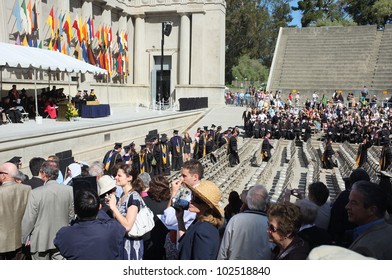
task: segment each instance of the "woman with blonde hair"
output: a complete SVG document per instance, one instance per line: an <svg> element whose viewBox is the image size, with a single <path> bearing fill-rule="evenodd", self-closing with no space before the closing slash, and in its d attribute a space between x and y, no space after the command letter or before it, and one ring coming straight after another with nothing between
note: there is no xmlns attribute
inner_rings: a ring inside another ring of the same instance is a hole
<svg viewBox="0 0 392 280"><path fill-rule="evenodd" d="M182 138L183 144L183 162L185 162L191 159L191 149L192 139L187 131L184 135L183 140Z"/></svg>
<svg viewBox="0 0 392 280"><path fill-rule="evenodd" d="M196 223L194 223L186 230L183 218L184 212L184 208L176 208L176 213L180 238L178 247L179 259L186 260L215 260L217 257L220 245L220 241L219 228L224 224L224 210L220 207L221 193L217 185L210 181L203 181L195 188L191 188L192 195L188 211L196 213Z"/></svg>
<svg viewBox="0 0 392 280"><path fill-rule="evenodd" d="M122 194L118 202L114 194L110 194L107 200L107 202L113 214L113 216L126 230L128 232L132 229L137 215L140 209L144 204L140 194L144 187L143 181L139 178L138 179L137 171L131 167L131 165L122 163L118 167L117 174L115 178L116 182L116 185L122 187ZM143 259L144 247L142 237L138 238L129 237L128 234L124 237L124 252L123 259L130 260L139 260Z"/></svg>

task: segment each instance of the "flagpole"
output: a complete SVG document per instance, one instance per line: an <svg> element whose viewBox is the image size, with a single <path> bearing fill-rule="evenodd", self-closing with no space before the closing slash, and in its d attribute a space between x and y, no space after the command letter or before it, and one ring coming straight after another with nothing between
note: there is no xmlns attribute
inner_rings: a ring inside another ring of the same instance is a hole
<svg viewBox="0 0 392 280"><path fill-rule="evenodd" d="M39 116L38 107L38 102L37 87L37 69L34 69L35 79L34 78L35 92L35 101L36 113L36 117Z"/></svg>
<svg viewBox="0 0 392 280"><path fill-rule="evenodd" d="M3 89L2 84L3 86L3 78L2 80L3 74L2 76L4 68L5 67L0 67L0 97L2 97L2 93Z"/></svg>
<svg viewBox="0 0 392 280"><path fill-rule="evenodd" d="M71 98L71 81L70 72L67 72L68 76L68 84L69 90L68 99L70 102Z"/></svg>

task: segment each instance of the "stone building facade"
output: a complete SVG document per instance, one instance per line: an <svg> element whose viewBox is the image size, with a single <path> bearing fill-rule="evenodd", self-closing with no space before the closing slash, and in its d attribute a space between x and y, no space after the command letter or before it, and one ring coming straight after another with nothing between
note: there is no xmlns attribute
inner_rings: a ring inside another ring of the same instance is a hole
<svg viewBox="0 0 392 280"><path fill-rule="evenodd" d="M40 71L37 83L39 88L54 85L65 88L65 93L74 96L77 88L86 89L93 88L102 103L142 104L148 106L161 99L167 102L178 103L178 99L184 97L208 97L210 105L223 104L225 57L225 20L226 4L223 0L91 0L0 0L0 10L2 21L0 25L0 41L5 43L26 45L30 47L40 47L63 53L109 70L110 76L71 73L70 79L65 73L46 72ZM32 93L34 86L32 71L24 69L2 69L3 95L14 83ZM162 34L166 25L172 25L169 37ZM162 37L164 39L162 64Z"/></svg>

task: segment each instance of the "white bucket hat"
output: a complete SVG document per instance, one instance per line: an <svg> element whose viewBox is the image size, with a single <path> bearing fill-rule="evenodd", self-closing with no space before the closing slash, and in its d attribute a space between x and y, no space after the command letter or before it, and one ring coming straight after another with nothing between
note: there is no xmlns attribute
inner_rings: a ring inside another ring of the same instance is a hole
<svg viewBox="0 0 392 280"><path fill-rule="evenodd" d="M115 180L111 177L108 175L104 175L98 180L99 192L99 196L100 196L106 193L116 187L115 184Z"/></svg>

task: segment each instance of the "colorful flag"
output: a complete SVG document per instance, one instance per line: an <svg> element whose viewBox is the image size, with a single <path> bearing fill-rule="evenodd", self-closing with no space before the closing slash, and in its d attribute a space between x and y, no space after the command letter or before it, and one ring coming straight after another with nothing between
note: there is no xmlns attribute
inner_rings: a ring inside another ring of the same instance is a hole
<svg viewBox="0 0 392 280"><path fill-rule="evenodd" d="M53 46L52 50L57 51L58 49L58 44L57 35L56 33L56 38L53 39Z"/></svg>
<svg viewBox="0 0 392 280"><path fill-rule="evenodd" d="M93 65L96 65L97 63L95 56L91 47L91 44L87 44L87 52L88 62Z"/></svg>
<svg viewBox="0 0 392 280"><path fill-rule="evenodd" d="M31 34L31 24L28 18L27 7L26 9L26 4L25 0L23 0L22 4L21 5L20 15L22 24L22 29L25 33L30 34Z"/></svg>
<svg viewBox="0 0 392 280"><path fill-rule="evenodd" d="M87 49L84 40L81 45L82 51L82 56L85 62L89 62L88 61Z"/></svg>
<svg viewBox="0 0 392 280"><path fill-rule="evenodd" d="M77 33L77 35L79 43L82 41L80 28L79 27L78 21L76 20L74 20L73 25L72 27L76 29Z"/></svg>
<svg viewBox="0 0 392 280"><path fill-rule="evenodd" d="M88 39L87 28L87 23L85 22L83 22L81 30L82 30L82 40L86 40Z"/></svg>
<svg viewBox="0 0 392 280"><path fill-rule="evenodd" d="M33 43L32 36L28 36L28 45L29 47L33 47Z"/></svg>
<svg viewBox="0 0 392 280"><path fill-rule="evenodd" d="M52 38L49 39L48 50L53 50L52 39ZM41 47L42 49L42 46Z"/></svg>
<svg viewBox="0 0 392 280"><path fill-rule="evenodd" d="M103 29L103 34L104 48L107 48L109 46L108 43L108 28L105 26Z"/></svg>
<svg viewBox="0 0 392 280"><path fill-rule="evenodd" d="M17 45L21 45L20 36L18 33L15 44Z"/></svg>
<svg viewBox="0 0 392 280"><path fill-rule="evenodd" d="M51 30L51 34L53 38L54 34L54 13L53 6L50 11L49 15L46 22L48 22L46 23L50 26Z"/></svg>
<svg viewBox="0 0 392 280"><path fill-rule="evenodd" d="M95 19L91 18L91 33L92 39L90 40L94 39L94 20Z"/></svg>
<svg viewBox="0 0 392 280"><path fill-rule="evenodd" d="M65 14L63 15L62 16L60 12L58 17L59 21L59 25L58 30L60 36L64 35L63 34L63 23L65 18Z"/></svg>
<svg viewBox="0 0 392 280"><path fill-rule="evenodd" d="M117 41L119 49L120 54L122 51L123 53L123 48L122 39L119 33L117 31Z"/></svg>
<svg viewBox="0 0 392 280"><path fill-rule="evenodd" d="M28 46L27 35L25 35L22 43L23 46Z"/></svg>
<svg viewBox="0 0 392 280"><path fill-rule="evenodd" d="M123 72L125 78L127 75L127 57L126 52L123 56L122 54L123 64Z"/></svg>
<svg viewBox="0 0 392 280"><path fill-rule="evenodd" d="M91 42L94 37L93 31L92 28L92 19L90 18L89 17L87 21L88 29L88 37L90 41Z"/></svg>
<svg viewBox="0 0 392 280"><path fill-rule="evenodd" d="M77 57L75 57L79 60L81 60L81 51L79 42L78 41L75 47L75 52L77 53Z"/></svg>
<svg viewBox="0 0 392 280"><path fill-rule="evenodd" d="M36 5L35 2L32 8L32 27L33 31L39 30L38 29L38 16L36 8Z"/></svg>
<svg viewBox="0 0 392 280"><path fill-rule="evenodd" d="M121 76L123 73L123 69L122 62L123 62L121 53L120 53L117 58L117 71Z"/></svg>
<svg viewBox="0 0 392 280"><path fill-rule="evenodd" d="M67 36L67 40L68 44L70 43L72 36L72 28L70 26L70 17L68 14L67 17L65 21L63 26L63 30L64 30Z"/></svg>
<svg viewBox="0 0 392 280"><path fill-rule="evenodd" d="M27 16L30 23L30 32L34 30L34 24L32 14L32 9L31 0L29 0L27 6L27 12L28 12Z"/></svg>
<svg viewBox="0 0 392 280"><path fill-rule="evenodd" d="M14 15L16 19L16 26L18 31L21 32L22 32L21 17L21 12L20 7L19 0L16 0L12 11L12 15Z"/></svg>

